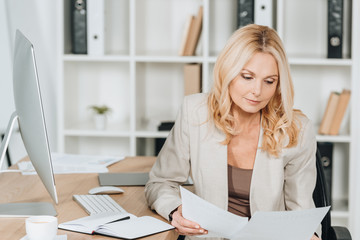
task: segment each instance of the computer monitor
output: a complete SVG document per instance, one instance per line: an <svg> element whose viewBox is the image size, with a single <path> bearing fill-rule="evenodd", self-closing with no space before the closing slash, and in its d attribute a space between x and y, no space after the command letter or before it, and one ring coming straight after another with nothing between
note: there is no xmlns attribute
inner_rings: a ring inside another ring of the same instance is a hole
<svg viewBox="0 0 360 240"><path fill-rule="evenodd" d="M53 200L57 204L58 202L49 145L45 120L40 90L34 51L32 43L18 30L16 32L14 53L13 66L13 86L15 105L15 111L12 115L7 128L0 150L0 166L2 166L5 153L8 146L12 131L17 120L24 145L28 155L32 163L42 182ZM51 203L6 203L0 204L0 216L20 216L43 215L56 215L56 211Z"/></svg>

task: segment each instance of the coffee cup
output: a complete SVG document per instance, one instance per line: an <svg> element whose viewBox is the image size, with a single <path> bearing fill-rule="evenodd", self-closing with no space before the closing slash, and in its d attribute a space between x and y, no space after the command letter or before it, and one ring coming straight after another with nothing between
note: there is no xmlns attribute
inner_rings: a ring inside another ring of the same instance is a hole
<svg viewBox="0 0 360 240"><path fill-rule="evenodd" d="M47 239L51 240L54 239L57 234L58 224L57 218L52 216L34 216L27 218L25 221L27 238L30 240L42 240Z"/></svg>

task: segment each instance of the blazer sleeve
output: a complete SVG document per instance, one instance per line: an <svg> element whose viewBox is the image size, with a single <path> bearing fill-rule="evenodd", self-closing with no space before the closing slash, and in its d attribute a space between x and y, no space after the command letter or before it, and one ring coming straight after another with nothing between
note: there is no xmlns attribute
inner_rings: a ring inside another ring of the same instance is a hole
<svg viewBox="0 0 360 240"><path fill-rule="evenodd" d="M286 210L306 209L314 207L313 197L312 197L316 182L316 141L315 132L309 120L302 122L302 130L299 139L298 145L294 154L285 167L285 181L284 185L285 203Z"/></svg>
<svg viewBox="0 0 360 240"><path fill-rule="evenodd" d="M149 206L164 218L169 220L168 217L171 211L181 205L181 200L179 190L179 185L185 183L188 179L190 168L190 158L189 135L188 112L188 103L187 105L188 98L185 97L184 101L176 119L174 126L170 132L158 156L156 161L149 174L149 180L145 187L145 196Z"/></svg>

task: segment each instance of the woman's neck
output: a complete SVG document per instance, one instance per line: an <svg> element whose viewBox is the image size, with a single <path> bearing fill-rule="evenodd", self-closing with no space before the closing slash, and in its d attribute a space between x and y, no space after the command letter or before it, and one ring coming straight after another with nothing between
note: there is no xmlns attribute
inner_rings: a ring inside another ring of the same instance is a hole
<svg viewBox="0 0 360 240"><path fill-rule="evenodd" d="M245 112L241 109L237 107L233 109L233 112L235 128L236 131L241 132L248 131L260 125L260 115L261 117L260 111L255 113L251 113Z"/></svg>

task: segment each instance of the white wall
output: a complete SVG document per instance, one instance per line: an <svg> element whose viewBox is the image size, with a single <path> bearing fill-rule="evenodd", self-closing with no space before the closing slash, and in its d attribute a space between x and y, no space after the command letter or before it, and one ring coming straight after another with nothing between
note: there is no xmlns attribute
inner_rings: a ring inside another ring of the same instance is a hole
<svg viewBox="0 0 360 240"><path fill-rule="evenodd" d="M1 75L0 80L0 130L4 130L7 126L10 116L14 109L12 90L12 56L15 33L15 29L20 29L34 45L43 102L51 150L56 151L56 140L56 79L57 53L55 47L57 45L56 14L56 0L0 0L0 71ZM11 144L11 157L16 160L22 155L23 147L19 141L14 141L18 143Z"/></svg>

